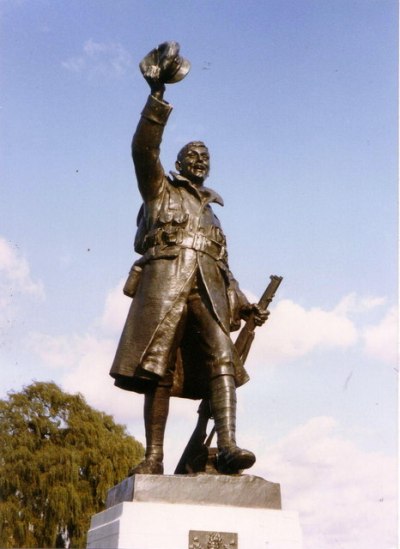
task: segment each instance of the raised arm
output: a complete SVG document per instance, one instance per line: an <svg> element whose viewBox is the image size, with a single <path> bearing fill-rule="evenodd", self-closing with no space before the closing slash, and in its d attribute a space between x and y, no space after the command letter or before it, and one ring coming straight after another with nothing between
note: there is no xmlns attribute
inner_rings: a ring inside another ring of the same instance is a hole
<svg viewBox="0 0 400 549"><path fill-rule="evenodd" d="M160 194L163 188L164 172L160 160L160 146L165 125L172 109L170 105L163 100L163 96L164 86L157 88L153 87L152 91L142 112L141 117L132 141L132 156L135 168L139 189L145 201L151 200Z"/></svg>
<svg viewBox="0 0 400 549"><path fill-rule="evenodd" d="M157 197L162 191L165 178L163 169L160 160L160 146L164 129L172 108L168 103L163 100L163 96L165 89L165 83L174 83L184 78L190 67L190 63L179 56L179 44L175 42L165 42L150 52L141 62L139 66L143 75L150 87L151 93L142 112L141 117L132 141L132 156L135 168L139 189L145 202Z"/></svg>

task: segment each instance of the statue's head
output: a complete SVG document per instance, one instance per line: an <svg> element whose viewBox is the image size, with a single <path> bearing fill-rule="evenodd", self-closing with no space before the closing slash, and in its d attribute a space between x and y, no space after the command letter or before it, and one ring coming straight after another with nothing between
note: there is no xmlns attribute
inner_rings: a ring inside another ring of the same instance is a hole
<svg viewBox="0 0 400 549"><path fill-rule="evenodd" d="M205 179L208 177L210 169L210 158L208 149L202 141L194 141L187 144L179 151L175 165L178 172L195 184L202 185Z"/></svg>

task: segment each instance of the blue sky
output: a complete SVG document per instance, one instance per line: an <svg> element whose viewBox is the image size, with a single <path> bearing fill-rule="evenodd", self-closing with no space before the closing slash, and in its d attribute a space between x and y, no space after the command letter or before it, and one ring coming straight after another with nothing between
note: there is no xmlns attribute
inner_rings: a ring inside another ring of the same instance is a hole
<svg viewBox="0 0 400 549"><path fill-rule="evenodd" d="M37 380L53 379L68 391L81 391L92 405L111 413L142 441L141 398L116 390L107 375L129 302L120 289L134 257L132 245L139 202L130 156L130 140L149 90L138 69L140 59L163 40L176 40L193 67L185 81L167 88L166 98L174 107L164 138L161 158L166 169L173 169L177 150L190 139L203 139L210 147L212 167L208 184L224 197L226 207L217 211L228 238L231 269L249 295L260 296L272 273L285 276L267 325L259 330L248 365L252 381L239 391L238 441L257 452L254 473L281 483L286 507L300 511L306 549L336 548L391 549L395 543L397 419L397 201L398 5L392 0L145 1L1 1L0 52L1 75L0 333L1 395ZM174 441L187 438L193 426L196 404L175 401L167 434L167 472L172 472L181 450Z"/></svg>

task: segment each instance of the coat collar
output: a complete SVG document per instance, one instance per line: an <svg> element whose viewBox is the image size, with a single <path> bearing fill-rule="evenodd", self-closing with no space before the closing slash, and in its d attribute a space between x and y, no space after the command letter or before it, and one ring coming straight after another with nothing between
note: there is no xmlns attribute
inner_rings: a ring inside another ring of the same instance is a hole
<svg viewBox="0 0 400 549"><path fill-rule="evenodd" d="M191 192L195 194L201 201L205 201L208 203L214 202L224 207L224 202L221 196L215 191L207 187L203 186L197 186L193 184L190 180L184 177L178 173L170 171L171 179L171 183L176 187L182 186L186 188Z"/></svg>

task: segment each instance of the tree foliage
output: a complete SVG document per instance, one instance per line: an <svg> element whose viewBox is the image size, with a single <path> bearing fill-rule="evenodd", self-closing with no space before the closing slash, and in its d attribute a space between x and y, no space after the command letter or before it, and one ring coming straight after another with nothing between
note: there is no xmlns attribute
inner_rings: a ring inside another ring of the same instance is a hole
<svg viewBox="0 0 400 549"><path fill-rule="evenodd" d="M92 515L104 509L107 490L125 478L130 468L143 458L143 446L127 433L125 427L115 423L112 417L90 407L80 394L71 395L64 392L54 383L36 382L20 391L10 393L8 400L0 400L0 547L85 547L87 532Z"/></svg>

